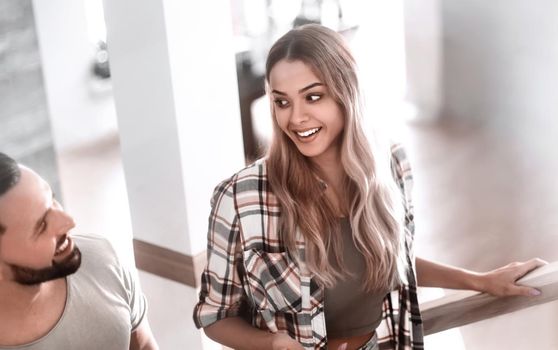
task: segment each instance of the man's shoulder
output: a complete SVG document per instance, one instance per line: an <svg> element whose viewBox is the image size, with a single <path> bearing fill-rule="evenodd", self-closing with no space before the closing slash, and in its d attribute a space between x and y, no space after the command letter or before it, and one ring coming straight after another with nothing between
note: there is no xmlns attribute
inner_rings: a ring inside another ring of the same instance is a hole
<svg viewBox="0 0 558 350"><path fill-rule="evenodd" d="M117 271L122 267L118 256L111 243L104 237L97 235L90 234L86 235L81 234L71 235L76 245L81 252L82 258L82 263L78 272L84 273L85 272L93 273L100 270L106 271L109 270Z"/></svg>
<svg viewBox="0 0 558 350"><path fill-rule="evenodd" d="M100 235L92 234L72 234L72 238L77 242L88 245L93 246L108 247L112 247L111 243L108 240L108 239Z"/></svg>
<svg viewBox="0 0 558 350"><path fill-rule="evenodd" d="M82 234L75 234L71 236L77 246L83 253L94 254L99 254L104 255L110 257L116 257L116 253L111 243L104 237L99 235L89 234L86 235Z"/></svg>

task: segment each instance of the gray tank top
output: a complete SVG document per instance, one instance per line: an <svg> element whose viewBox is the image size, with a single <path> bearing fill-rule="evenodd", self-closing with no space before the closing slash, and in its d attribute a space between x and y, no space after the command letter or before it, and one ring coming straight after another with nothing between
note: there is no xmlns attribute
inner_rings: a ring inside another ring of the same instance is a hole
<svg viewBox="0 0 558 350"><path fill-rule="evenodd" d="M365 272L365 264L363 256L356 248L352 238L352 230L348 218L341 218L341 234L343 238L343 256L346 269L354 274L342 280L338 280L333 288L325 289L324 309L326 321L326 329L328 337L333 338L348 337L362 335L374 331L381 322L383 301L388 291L381 291L368 293L363 290L362 276ZM330 256L330 261L334 258Z"/></svg>

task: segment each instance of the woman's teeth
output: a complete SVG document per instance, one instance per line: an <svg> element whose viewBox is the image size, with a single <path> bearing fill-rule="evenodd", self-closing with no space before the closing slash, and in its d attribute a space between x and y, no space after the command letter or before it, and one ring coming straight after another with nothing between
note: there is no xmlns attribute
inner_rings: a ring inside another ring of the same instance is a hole
<svg viewBox="0 0 558 350"><path fill-rule="evenodd" d="M314 134L320 130L320 128L316 128L301 132L295 132L301 137L307 137L313 134Z"/></svg>

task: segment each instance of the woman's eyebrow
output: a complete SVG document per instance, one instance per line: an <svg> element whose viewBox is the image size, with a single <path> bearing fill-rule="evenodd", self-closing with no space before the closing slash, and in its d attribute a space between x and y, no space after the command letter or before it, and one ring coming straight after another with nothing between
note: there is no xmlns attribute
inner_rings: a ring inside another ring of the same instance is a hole
<svg viewBox="0 0 558 350"><path fill-rule="evenodd" d="M304 92L314 87L319 86L323 86L324 84L319 82L315 82L303 88L298 91L299 94Z"/></svg>
<svg viewBox="0 0 558 350"><path fill-rule="evenodd" d="M299 90L298 91L299 94L304 92L314 87L319 86L324 86L324 84L319 82L315 82L308 85ZM286 96L287 94L284 92L273 89L272 92L273 93L280 95Z"/></svg>

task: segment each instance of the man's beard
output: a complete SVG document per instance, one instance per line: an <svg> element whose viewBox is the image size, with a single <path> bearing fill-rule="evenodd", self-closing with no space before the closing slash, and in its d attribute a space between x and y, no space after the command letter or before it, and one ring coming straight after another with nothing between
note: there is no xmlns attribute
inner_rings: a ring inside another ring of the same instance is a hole
<svg viewBox="0 0 558 350"><path fill-rule="evenodd" d="M11 265L14 280L19 283L25 285L34 285L53 280L65 277L76 272L80 266L81 262L81 252L76 246L66 258L59 262L52 261L52 266L40 269L35 269L23 267L15 265Z"/></svg>

